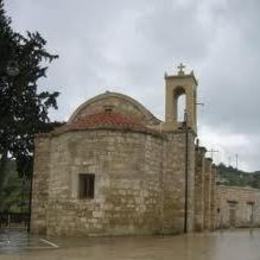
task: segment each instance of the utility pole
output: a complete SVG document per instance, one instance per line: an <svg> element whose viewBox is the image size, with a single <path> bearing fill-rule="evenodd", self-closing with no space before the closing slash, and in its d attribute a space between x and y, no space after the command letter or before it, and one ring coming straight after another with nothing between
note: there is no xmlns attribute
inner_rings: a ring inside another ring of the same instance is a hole
<svg viewBox="0 0 260 260"><path fill-rule="evenodd" d="M238 171L238 154L235 154L235 156L236 168Z"/></svg>
<svg viewBox="0 0 260 260"><path fill-rule="evenodd" d="M186 109L185 108L184 115L184 120L183 124L185 132L185 196L184 215L184 233L187 233L188 231L188 197L189 187L188 182L189 178L188 173L189 175L189 129L188 122L189 118L188 117L188 113ZM201 103L197 102L196 105L204 106L204 103Z"/></svg>
<svg viewBox="0 0 260 260"><path fill-rule="evenodd" d="M228 159L228 166L231 166L231 156L229 156Z"/></svg>
<svg viewBox="0 0 260 260"><path fill-rule="evenodd" d="M218 153L220 151L212 149L208 151L210 154L210 158L213 160L214 153Z"/></svg>
<svg viewBox="0 0 260 260"><path fill-rule="evenodd" d="M186 109L185 108L184 116L184 120L185 138L185 196L184 215L184 233L187 233L188 231L188 187L188 170L189 154L189 150L188 152L189 146L189 138L188 119L188 114Z"/></svg>

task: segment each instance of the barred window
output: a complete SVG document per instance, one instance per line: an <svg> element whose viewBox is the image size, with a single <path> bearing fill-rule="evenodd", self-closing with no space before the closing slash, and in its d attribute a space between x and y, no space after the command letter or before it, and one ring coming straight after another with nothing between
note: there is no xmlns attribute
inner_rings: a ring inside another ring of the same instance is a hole
<svg viewBox="0 0 260 260"><path fill-rule="evenodd" d="M84 198L88 198L93 199L94 197L94 191L95 175L93 174L79 174L79 198L84 199Z"/></svg>

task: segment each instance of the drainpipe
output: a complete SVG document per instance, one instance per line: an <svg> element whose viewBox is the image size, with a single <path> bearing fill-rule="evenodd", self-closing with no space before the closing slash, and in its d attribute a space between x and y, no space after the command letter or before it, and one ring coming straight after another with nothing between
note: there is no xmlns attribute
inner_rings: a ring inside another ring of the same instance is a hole
<svg viewBox="0 0 260 260"><path fill-rule="evenodd" d="M184 233L187 233L188 231L188 166L189 156L188 145L189 141L188 122L188 115L186 110L185 109L184 119L185 137L185 197L184 214Z"/></svg>

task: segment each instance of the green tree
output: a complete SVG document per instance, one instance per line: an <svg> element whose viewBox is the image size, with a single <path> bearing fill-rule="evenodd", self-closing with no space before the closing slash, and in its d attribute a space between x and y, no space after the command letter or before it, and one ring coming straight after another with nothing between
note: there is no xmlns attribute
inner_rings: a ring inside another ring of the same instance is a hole
<svg viewBox="0 0 260 260"><path fill-rule="evenodd" d="M48 68L48 64L59 57L49 53L45 48L46 42L38 32L33 33L29 32L24 36L14 31L11 26L11 20L5 13L3 0L0 0L0 96L0 190L4 177L5 169L8 157L16 159L17 169L20 176L31 176L33 168L33 157L34 147L33 140L36 133L49 131L54 126L60 124L57 122L51 123L48 114L50 108L58 109L56 100L59 94L58 92L51 93L47 91L39 92L39 79L46 77L46 73Z"/></svg>

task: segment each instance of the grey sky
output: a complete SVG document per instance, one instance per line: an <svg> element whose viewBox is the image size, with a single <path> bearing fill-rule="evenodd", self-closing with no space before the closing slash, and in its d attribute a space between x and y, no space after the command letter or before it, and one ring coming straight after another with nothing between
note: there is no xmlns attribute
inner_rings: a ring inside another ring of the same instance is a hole
<svg viewBox="0 0 260 260"><path fill-rule="evenodd" d="M43 81L43 85L62 93L59 99L59 110L52 113L52 119L66 120L76 107L85 100L106 90L121 92L127 94L141 102L158 117L164 119L164 72L172 73L179 62L188 64L187 71L194 70L199 82L199 101L204 102L206 107L199 108L199 136L203 144L220 151L215 157L216 161L223 160L226 164L229 156L234 163L235 153L239 154L239 163L242 168L252 170L260 169L260 122L259 118L260 90L260 49L260 0L171 0L123 0L43 0L7 0L6 5L8 13L12 18L14 27L21 32L38 30L48 41L48 49L61 55L59 60L52 64L49 71L48 79Z"/></svg>

